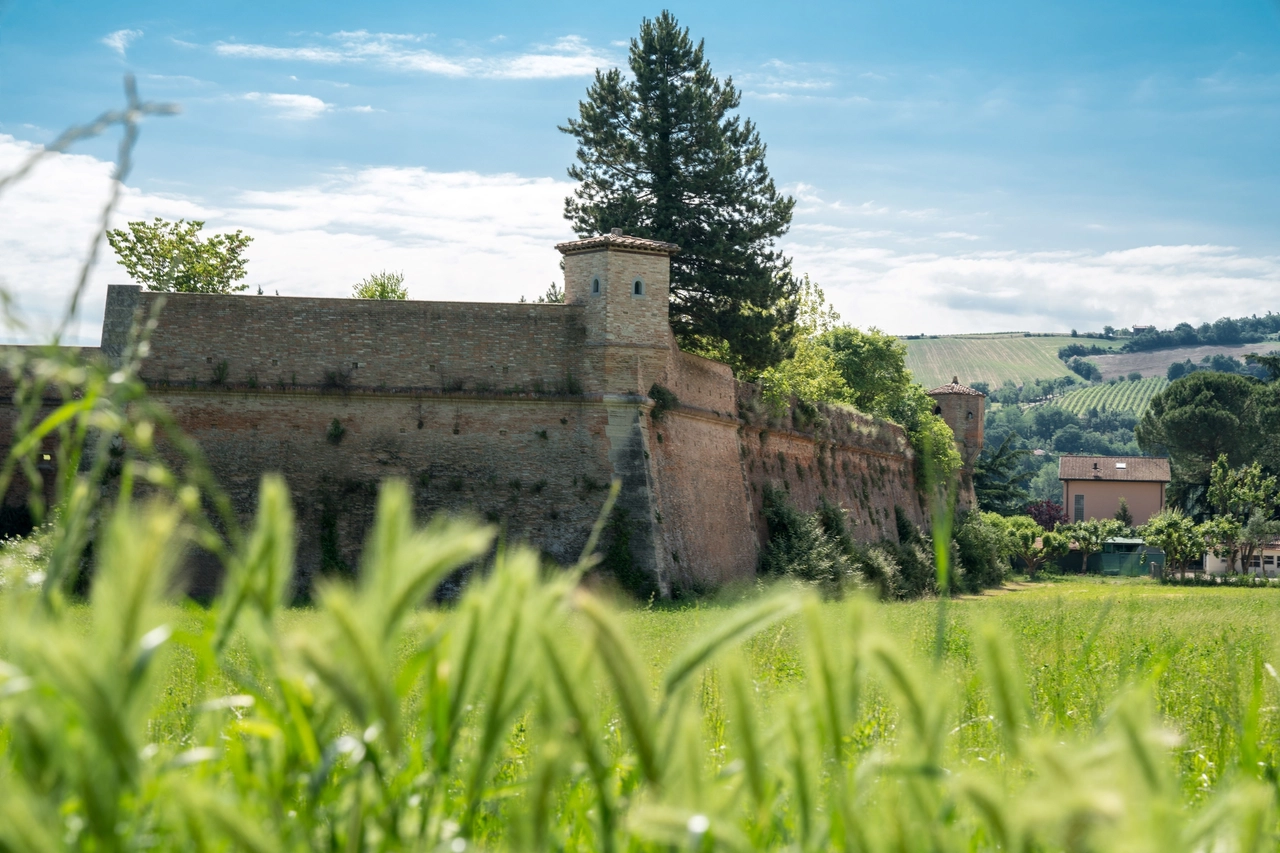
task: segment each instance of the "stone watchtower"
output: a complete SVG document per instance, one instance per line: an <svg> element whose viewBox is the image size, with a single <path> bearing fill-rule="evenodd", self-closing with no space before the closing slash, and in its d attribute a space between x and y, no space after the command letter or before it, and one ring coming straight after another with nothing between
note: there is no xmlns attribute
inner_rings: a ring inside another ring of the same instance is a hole
<svg viewBox="0 0 1280 853"><path fill-rule="evenodd" d="M583 305L587 347L598 348L598 373L586 381L600 383L600 387L586 389L596 393L644 395L663 374L669 354L671 337L668 314L671 256L680 250L674 244L624 235L619 228L608 234L559 244L555 247L564 255L565 303Z"/></svg>
<svg viewBox="0 0 1280 853"><path fill-rule="evenodd" d="M953 376L952 382L926 392L934 401L934 414L939 415L950 427L955 437L957 449L963 462L960 506L970 506L974 503L972 479L973 470L983 446L985 394L958 382L958 377Z"/></svg>
<svg viewBox="0 0 1280 853"><path fill-rule="evenodd" d="M588 395L600 395L607 414L605 433L612 475L623 484L616 505L629 529L630 563L639 571L650 575L664 598L671 593L670 568L657 518L655 475L651 465L645 413L653 405L647 396L650 387L665 378L673 350L668 315L671 256L679 250L674 244L624 235L619 228L608 234L560 244L556 247L564 256L565 303L581 307L585 330L583 388Z"/></svg>

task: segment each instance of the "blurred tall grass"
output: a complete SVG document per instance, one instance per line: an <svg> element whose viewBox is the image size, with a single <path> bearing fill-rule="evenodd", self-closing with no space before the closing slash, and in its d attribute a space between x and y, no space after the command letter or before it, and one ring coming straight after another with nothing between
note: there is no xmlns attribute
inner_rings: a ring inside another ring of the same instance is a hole
<svg viewBox="0 0 1280 853"><path fill-rule="evenodd" d="M0 630L0 849L417 849L1262 850L1276 847L1277 683L1264 626L1277 615L1271 592L1222 591L1200 605L1168 609L1170 596L1056 596L1044 593L951 606L939 659L932 656L936 604L827 603L783 589L747 601L678 611L617 609L577 586L582 567L548 572L534 551L506 547L450 610L421 605L441 578L489 552L493 530L464 520L415 523L406 486L385 483L358 581L325 585L313 610L286 610L294 530L288 495L280 480L267 478L254 528L240 547L225 589L210 609L173 603L166 590L194 530L170 502L118 502L105 523L88 604L50 611L30 574L40 566L39 541L6 551Z"/></svg>

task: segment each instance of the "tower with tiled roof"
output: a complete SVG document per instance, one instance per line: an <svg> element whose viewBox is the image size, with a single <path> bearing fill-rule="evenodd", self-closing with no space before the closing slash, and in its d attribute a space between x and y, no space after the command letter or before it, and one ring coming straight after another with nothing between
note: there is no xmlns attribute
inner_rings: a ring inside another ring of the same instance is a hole
<svg viewBox="0 0 1280 853"><path fill-rule="evenodd" d="M582 306L587 346L601 356L600 374L604 387L587 390L619 394L645 394L664 371L670 347L669 307L670 257L680 249L674 244L626 235L618 228L609 233L556 245L564 257L565 303Z"/></svg>
<svg viewBox="0 0 1280 853"><path fill-rule="evenodd" d="M973 468L981 452L984 438L983 431L985 394L959 382L954 376L952 382L926 392L934 401L934 413L940 416L951 428L955 436L957 449L963 462L966 482L971 482Z"/></svg>

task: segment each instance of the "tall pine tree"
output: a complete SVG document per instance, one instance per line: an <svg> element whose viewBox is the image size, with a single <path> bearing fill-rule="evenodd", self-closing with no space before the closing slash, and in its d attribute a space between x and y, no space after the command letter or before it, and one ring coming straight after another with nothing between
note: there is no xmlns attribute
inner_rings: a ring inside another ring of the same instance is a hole
<svg viewBox="0 0 1280 853"><path fill-rule="evenodd" d="M665 11L654 20L644 19L638 39L632 39L629 58L632 80L617 69L598 73L577 117L560 129L578 138L577 161L567 172L581 185L566 201L565 214L580 237L593 236L620 227L628 234L675 243L681 247L671 268L671 324L684 349L715 355L752 374L789 356L795 329L798 284L790 272L790 260L775 248L775 241L789 229L795 199L779 194L765 164L765 148L753 123L734 114L741 100L731 78L719 82L704 57L702 41L695 45L673 15Z"/></svg>

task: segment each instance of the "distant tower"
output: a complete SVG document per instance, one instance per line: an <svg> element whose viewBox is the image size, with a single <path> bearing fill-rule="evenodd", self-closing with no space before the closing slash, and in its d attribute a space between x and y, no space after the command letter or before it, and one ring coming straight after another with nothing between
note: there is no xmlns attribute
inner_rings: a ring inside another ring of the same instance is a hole
<svg viewBox="0 0 1280 853"><path fill-rule="evenodd" d="M985 394L958 382L958 377L953 376L952 382L926 392L935 402L933 412L946 422L954 434L957 448L963 463L962 475L961 506L972 505L972 478L974 466L983 447L983 442Z"/></svg>
<svg viewBox="0 0 1280 853"><path fill-rule="evenodd" d="M673 244L624 235L619 228L608 234L560 244L555 247L564 255L565 303L583 305L588 347L599 349L603 359L600 372L603 387L587 389L607 393L644 395L665 370L671 339L668 315L671 256L680 250Z"/></svg>

